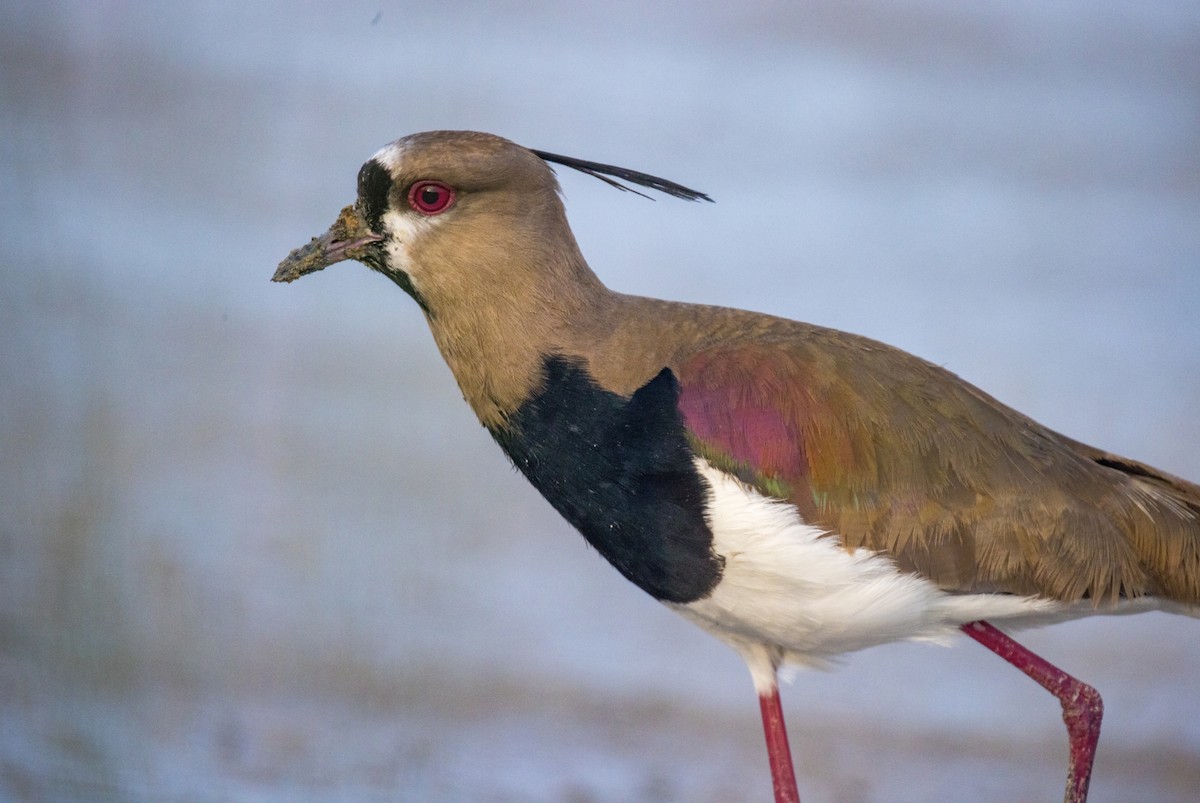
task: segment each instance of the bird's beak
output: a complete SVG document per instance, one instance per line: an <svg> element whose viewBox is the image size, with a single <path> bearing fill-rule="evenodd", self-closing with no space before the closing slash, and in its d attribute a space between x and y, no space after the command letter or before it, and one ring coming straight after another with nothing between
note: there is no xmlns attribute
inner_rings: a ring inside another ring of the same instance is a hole
<svg viewBox="0 0 1200 803"><path fill-rule="evenodd" d="M271 281L278 282L291 282L307 274L321 270L328 266L347 259L361 260L366 254L366 248L384 238L371 230L353 204L343 209L334 223L324 235L314 238L307 244L294 250L279 265Z"/></svg>

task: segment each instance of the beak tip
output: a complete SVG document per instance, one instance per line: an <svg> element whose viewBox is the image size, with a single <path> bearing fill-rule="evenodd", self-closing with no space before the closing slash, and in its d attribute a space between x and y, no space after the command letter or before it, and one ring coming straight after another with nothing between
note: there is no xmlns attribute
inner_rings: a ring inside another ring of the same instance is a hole
<svg viewBox="0 0 1200 803"><path fill-rule="evenodd" d="M271 279L272 282L279 282L288 283L295 280L296 276L292 275L293 272L287 259L279 264Z"/></svg>
<svg viewBox="0 0 1200 803"><path fill-rule="evenodd" d="M325 243L318 238L314 238L307 244L292 251L278 266L271 280L277 282L289 283L309 273L321 270L329 264Z"/></svg>
<svg viewBox="0 0 1200 803"><path fill-rule="evenodd" d="M381 237L370 230L358 215L353 206L347 206L342 211L332 227L321 237L314 237L305 245L295 249L279 264L272 278L273 282L289 283L307 274L321 270L330 265L348 258L359 258L358 249L370 243L379 241Z"/></svg>

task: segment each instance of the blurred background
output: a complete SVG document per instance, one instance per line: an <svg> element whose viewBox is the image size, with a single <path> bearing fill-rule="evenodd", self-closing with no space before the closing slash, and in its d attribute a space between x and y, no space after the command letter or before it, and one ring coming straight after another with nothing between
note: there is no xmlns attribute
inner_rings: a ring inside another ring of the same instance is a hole
<svg viewBox="0 0 1200 803"><path fill-rule="evenodd" d="M884 1L646 4L313 2L184 4L42 1L5 3L0 15L0 800L765 801L771 790L753 690L740 659L627 584L516 475L465 406L412 301L382 278L348 262L288 287L268 282L278 260L326 228L353 195L357 167L385 142L419 129L466 128L495 132L532 147L643 169L710 192L717 203L649 202L562 169L568 211L585 254L608 285L626 292L747 307L867 334L936 361L1055 429L1197 481L1200 461L1200 4ZM1062 792L1067 744L1056 701L987 651L963 640L952 648L896 644L852 656L834 673L803 672L783 692L805 801L1053 800ZM1092 800L1200 800L1200 621L1150 614L1070 623L1029 633L1025 643L1102 690L1107 708Z"/></svg>

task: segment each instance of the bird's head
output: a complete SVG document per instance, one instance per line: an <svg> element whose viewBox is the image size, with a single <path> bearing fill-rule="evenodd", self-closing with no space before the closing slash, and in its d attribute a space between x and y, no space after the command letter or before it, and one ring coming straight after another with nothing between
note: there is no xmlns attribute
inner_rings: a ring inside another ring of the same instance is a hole
<svg viewBox="0 0 1200 803"><path fill-rule="evenodd" d="M411 135L384 146L362 166L358 174L356 202L343 209L329 231L288 255L272 278L286 283L345 259L357 260L395 281L429 313L431 303L446 297L463 297L468 288L521 280L512 270L512 263L531 264L532 270L553 270L555 262L570 262L578 253L566 222L554 174L539 156L502 138L482 133L437 131Z"/></svg>
<svg viewBox="0 0 1200 803"><path fill-rule="evenodd" d="M357 260L394 281L417 301L425 314L435 340L470 403L485 424L501 420L540 381L545 355L569 351L578 353L577 344L608 325L606 312L616 296L603 286L584 261L567 221L551 162L578 169L623 189L630 189L611 177L687 199L707 197L669 181L631 170L528 149L499 137L475 132L435 131L406 136L382 148L359 169L357 201L343 209L327 233L291 253L278 267L273 281L289 282L343 260Z"/></svg>
<svg viewBox="0 0 1200 803"><path fill-rule="evenodd" d="M565 216L551 162L573 167L626 190L608 175L683 198L709 200L703 194L637 171L531 150L494 135L461 131L435 131L409 135L382 148L359 170L357 201L343 209L329 231L292 252L279 266L272 280L286 283L346 259L357 260L394 280L429 313L440 303L470 298L482 291L495 295L536 299L579 283L594 280L579 254Z"/></svg>

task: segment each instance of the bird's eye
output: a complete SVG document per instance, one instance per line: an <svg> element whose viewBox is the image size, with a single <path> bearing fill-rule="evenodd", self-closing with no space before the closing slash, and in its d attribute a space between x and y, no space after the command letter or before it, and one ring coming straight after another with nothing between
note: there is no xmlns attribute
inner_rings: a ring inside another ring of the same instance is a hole
<svg viewBox="0 0 1200 803"><path fill-rule="evenodd" d="M407 196L410 206L421 214L430 215L437 215L447 210L455 201L455 193L452 188L439 182L431 181L418 181L412 185Z"/></svg>

